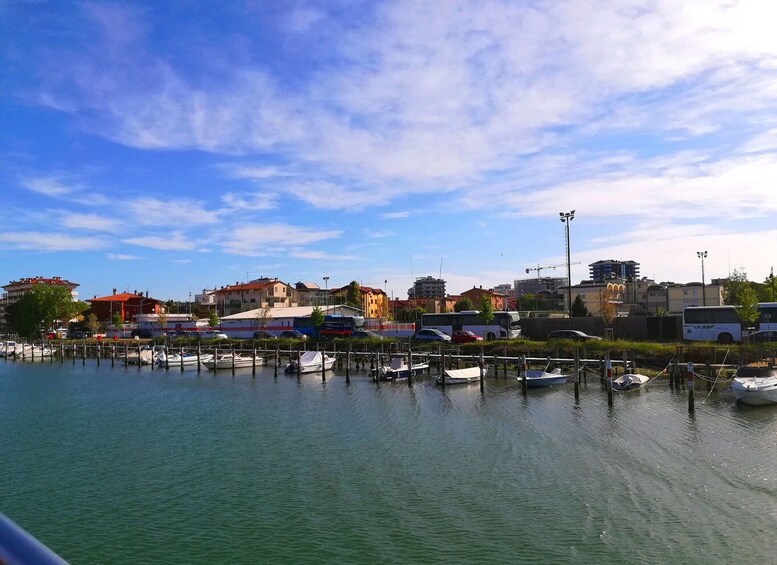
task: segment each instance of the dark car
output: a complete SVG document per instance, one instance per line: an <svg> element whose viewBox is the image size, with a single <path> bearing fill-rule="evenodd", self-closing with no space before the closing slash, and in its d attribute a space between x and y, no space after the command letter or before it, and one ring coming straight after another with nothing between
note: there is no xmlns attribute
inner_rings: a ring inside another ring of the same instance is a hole
<svg viewBox="0 0 777 565"><path fill-rule="evenodd" d="M601 337L589 335L579 330L556 330L549 333L547 340L558 339L565 339L577 341L601 340Z"/></svg>
<svg viewBox="0 0 777 565"><path fill-rule="evenodd" d="M152 338L152 333L150 329L135 329L130 332L131 337L136 337L144 339L148 339Z"/></svg>
<svg viewBox="0 0 777 565"><path fill-rule="evenodd" d="M439 330L431 328L427 328L416 331L412 338L414 341L432 342L436 341L443 342L451 342L451 337Z"/></svg>
<svg viewBox="0 0 777 565"><path fill-rule="evenodd" d="M480 341L484 340L482 337L477 335L473 332L469 330L457 330L453 332L451 337L452 341L459 344Z"/></svg>
<svg viewBox="0 0 777 565"><path fill-rule="evenodd" d="M772 342L777 342L777 330L764 330L755 332L749 336L750 341L757 343Z"/></svg>
<svg viewBox="0 0 777 565"><path fill-rule="evenodd" d="M277 339L277 336L266 330L260 330L253 332L253 339Z"/></svg>
<svg viewBox="0 0 777 565"><path fill-rule="evenodd" d="M326 322L318 328L318 335L323 338L350 337L353 332L352 328L343 323L333 322Z"/></svg>
<svg viewBox="0 0 777 565"><path fill-rule="evenodd" d="M355 330L350 336L354 338L365 339L383 339L385 337L373 331L369 330Z"/></svg>
<svg viewBox="0 0 777 565"><path fill-rule="evenodd" d="M75 330L77 331L70 332L68 336L69 339L85 339L87 336L86 332Z"/></svg>
<svg viewBox="0 0 777 565"><path fill-rule="evenodd" d="M292 329L290 330L285 330L281 332L278 337L282 339L307 339L307 335L302 333L297 330Z"/></svg>

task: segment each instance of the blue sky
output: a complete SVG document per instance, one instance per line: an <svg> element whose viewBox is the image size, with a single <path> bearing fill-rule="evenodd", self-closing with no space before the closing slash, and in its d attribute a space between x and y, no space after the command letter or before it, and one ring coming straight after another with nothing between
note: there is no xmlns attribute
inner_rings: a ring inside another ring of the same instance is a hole
<svg viewBox="0 0 777 565"><path fill-rule="evenodd" d="M643 275L662 281L690 282L702 279L697 251L707 250L706 280L740 269L762 282L777 259L777 38L777 7L762 1L526 1L383 2L348 0L269 2L91 2L0 0L0 282L27 276L61 276L80 284L80 298L109 294L111 289L148 291L153 297L184 299L202 289L265 276L337 286L356 280L404 299L414 277L443 274L450 293L526 278L526 267L565 263L564 227L558 212L576 210L571 231L573 282L587 277L587 264L600 259L636 260Z"/></svg>

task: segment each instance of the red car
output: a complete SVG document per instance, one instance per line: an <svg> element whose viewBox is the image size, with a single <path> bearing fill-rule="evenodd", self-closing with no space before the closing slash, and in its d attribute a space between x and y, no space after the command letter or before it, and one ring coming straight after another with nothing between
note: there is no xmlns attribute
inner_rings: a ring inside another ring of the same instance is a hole
<svg viewBox="0 0 777 565"><path fill-rule="evenodd" d="M455 330L452 335L452 341L455 343L467 343L471 342L482 341L483 338L475 334L471 331L467 330Z"/></svg>

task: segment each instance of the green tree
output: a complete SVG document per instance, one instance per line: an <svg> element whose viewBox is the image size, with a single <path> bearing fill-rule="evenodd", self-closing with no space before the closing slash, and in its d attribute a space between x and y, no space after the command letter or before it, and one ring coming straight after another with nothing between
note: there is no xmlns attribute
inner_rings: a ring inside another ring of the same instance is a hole
<svg viewBox="0 0 777 565"><path fill-rule="evenodd" d="M572 317L586 317L590 314L581 295L578 294L572 304Z"/></svg>
<svg viewBox="0 0 777 565"><path fill-rule="evenodd" d="M94 313L89 313L86 319L85 326L89 332L93 335L99 331L100 325L99 321Z"/></svg>
<svg viewBox="0 0 777 565"><path fill-rule="evenodd" d="M521 308L524 310L538 310L538 301L537 296L533 293L527 293L520 296Z"/></svg>
<svg viewBox="0 0 777 565"><path fill-rule="evenodd" d="M484 325L487 325L492 318L494 317L493 312L493 308L490 296L485 294L482 294L480 302L480 311L477 317L482 321Z"/></svg>
<svg viewBox="0 0 777 565"><path fill-rule="evenodd" d="M738 315L743 324L746 324L748 327L753 326L759 317L758 302L758 298L754 289L749 286L744 287L739 294L740 306L737 310Z"/></svg>
<svg viewBox="0 0 777 565"><path fill-rule="evenodd" d="M65 322L87 310L89 306L83 302L73 302L70 290L63 286L57 285L36 284L23 296L15 303L7 308L6 318L8 323L21 335L25 337L35 337L39 331L53 327L55 321Z"/></svg>
<svg viewBox="0 0 777 565"><path fill-rule="evenodd" d="M219 326L220 321L219 317L216 311L212 310L208 312L207 320L208 318L208 323L211 328L215 328Z"/></svg>
<svg viewBox="0 0 777 565"><path fill-rule="evenodd" d="M265 329L271 318L270 314L271 308L269 304L265 304L265 305L258 309L256 316L258 322L261 329Z"/></svg>
<svg viewBox="0 0 777 565"><path fill-rule="evenodd" d="M454 312L459 312L467 310L473 310L475 309L474 305L471 300L467 297L463 297L457 301L454 305Z"/></svg>
<svg viewBox="0 0 777 565"><path fill-rule="evenodd" d="M117 328L121 328L123 325L123 320L121 314L117 312L112 315L111 321L112 325Z"/></svg>
<svg viewBox="0 0 777 565"><path fill-rule="evenodd" d="M730 305L741 305L742 303L741 295L745 288L749 288L750 284L747 278L747 273L743 270L739 270L735 269L729 276L724 285L724 292L725 294L724 303Z"/></svg>
<svg viewBox="0 0 777 565"><path fill-rule="evenodd" d="M310 314L311 322L316 329L324 323L325 316L323 312L319 306L315 306L312 311L311 316Z"/></svg>
<svg viewBox="0 0 777 565"><path fill-rule="evenodd" d="M356 281L352 281L347 287L346 298L346 304L353 306L357 308L361 308L362 306L360 286Z"/></svg>

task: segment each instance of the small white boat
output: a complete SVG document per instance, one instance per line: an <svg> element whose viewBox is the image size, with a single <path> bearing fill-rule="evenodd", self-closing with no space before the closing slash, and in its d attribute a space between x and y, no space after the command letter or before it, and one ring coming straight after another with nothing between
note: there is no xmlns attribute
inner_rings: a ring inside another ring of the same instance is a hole
<svg viewBox="0 0 777 565"><path fill-rule="evenodd" d="M334 356L326 355L319 351L306 351L300 356L299 360L293 360L283 369L287 373L305 373L322 372L322 370L331 370L336 360Z"/></svg>
<svg viewBox="0 0 777 565"><path fill-rule="evenodd" d="M527 387L534 388L546 387L564 384L567 383L568 375L562 373L560 369L557 367L550 371L530 369L526 371L526 377ZM522 381L522 377L518 377L518 381Z"/></svg>
<svg viewBox="0 0 777 565"><path fill-rule="evenodd" d="M17 343L14 341L5 341L0 343L0 358L9 357L13 357L17 348Z"/></svg>
<svg viewBox="0 0 777 565"><path fill-rule="evenodd" d="M123 355L117 356L121 359L128 365L148 365L152 364L160 353L160 351L148 347L144 347L138 351L137 349L133 350L131 349L127 351L126 356Z"/></svg>
<svg viewBox="0 0 777 565"><path fill-rule="evenodd" d="M480 379L481 369L478 365L473 367L458 369L446 369L444 373L445 378L444 382L446 385L465 384L473 382L478 382ZM436 379L436 384L441 385L443 384L443 375L441 375ZM483 369L484 375L487 370L485 366Z"/></svg>
<svg viewBox="0 0 777 565"><path fill-rule="evenodd" d="M765 405L777 403L777 368L773 367L739 367L731 385L731 389L737 401L743 404L750 405Z"/></svg>
<svg viewBox="0 0 777 565"><path fill-rule="evenodd" d="M183 366L195 366L199 363L203 363L212 361L214 355L210 354L202 354L198 357L197 353L186 352L169 354L169 355L164 351L156 355L156 364L160 367L180 367L183 363Z"/></svg>
<svg viewBox="0 0 777 565"><path fill-rule="evenodd" d="M54 355L54 351L51 347L43 346L29 346L29 349L25 351L25 355L27 359L31 360L49 358Z"/></svg>
<svg viewBox="0 0 777 565"><path fill-rule="evenodd" d="M613 390L619 390L621 391L626 390L637 389L648 383L650 379L646 375L630 373L626 373L612 380L612 386Z"/></svg>
<svg viewBox="0 0 777 565"><path fill-rule="evenodd" d="M243 356L237 353L230 352L218 354L218 356L202 362L204 366L211 370L238 368L250 368L254 366L254 360L253 356ZM255 362L256 366L263 365L265 361L263 357L256 357Z"/></svg>
<svg viewBox="0 0 777 565"><path fill-rule="evenodd" d="M378 378L381 380L391 381L400 380L406 380L411 374L416 375L421 373L429 368L429 362L412 363L412 370L408 367L405 356L393 356L388 366L382 366L378 367Z"/></svg>

